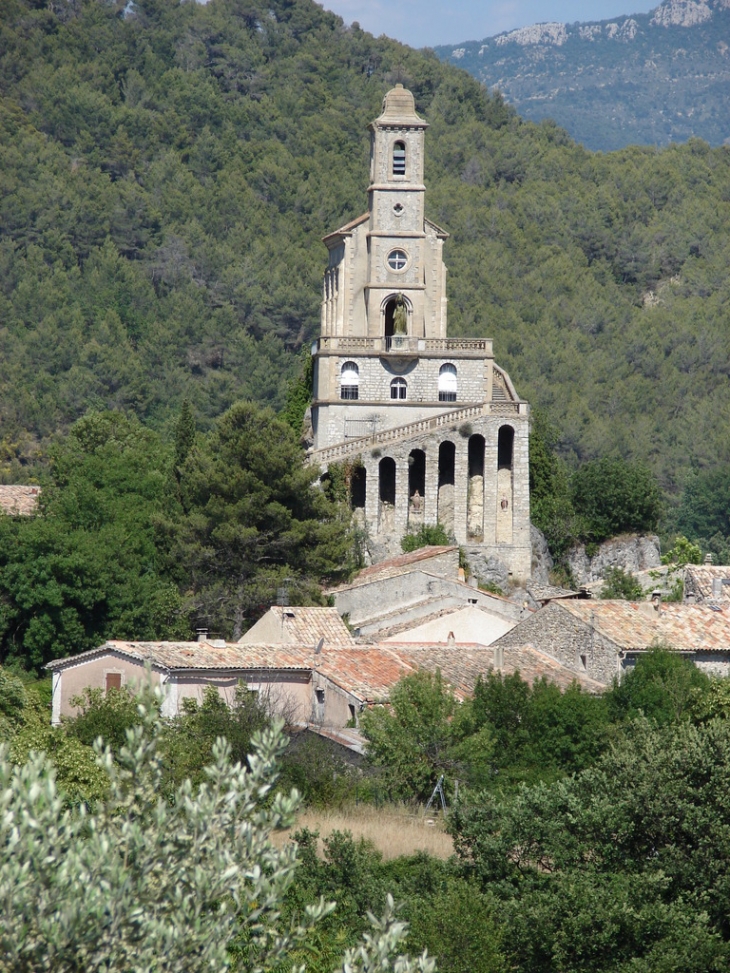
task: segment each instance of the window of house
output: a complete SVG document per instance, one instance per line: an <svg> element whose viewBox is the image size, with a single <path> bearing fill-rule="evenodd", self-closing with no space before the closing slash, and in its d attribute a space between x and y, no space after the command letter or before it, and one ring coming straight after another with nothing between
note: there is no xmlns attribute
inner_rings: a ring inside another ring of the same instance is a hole
<svg viewBox="0 0 730 973"><path fill-rule="evenodd" d="M106 691L113 689L121 689L122 683L122 673L109 672L105 674L105 687Z"/></svg>
<svg viewBox="0 0 730 973"><path fill-rule="evenodd" d="M398 272L404 270L407 264L408 260L407 254L402 249L395 249L389 253L387 260L390 269Z"/></svg>
<svg viewBox="0 0 730 973"><path fill-rule="evenodd" d="M391 381L390 390L390 395L391 399L400 399L405 400L407 396L407 382L402 378L396 378Z"/></svg>
<svg viewBox="0 0 730 973"><path fill-rule="evenodd" d="M455 402L457 399L457 371L455 366L449 362L440 367L438 382L438 398L440 402Z"/></svg>
<svg viewBox="0 0 730 973"><path fill-rule="evenodd" d="M406 175L406 151L405 142L399 141L394 144L393 151L393 175Z"/></svg>
<svg viewBox="0 0 730 973"><path fill-rule="evenodd" d="M325 702L325 689L315 689L316 701L318 705L323 706Z"/></svg>
<svg viewBox="0 0 730 973"><path fill-rule="evenodd" d="M357 365L353 362L349 361L344 363L341 370L340 383L340 399L355 400L359 399L359 370Z"/></svg>

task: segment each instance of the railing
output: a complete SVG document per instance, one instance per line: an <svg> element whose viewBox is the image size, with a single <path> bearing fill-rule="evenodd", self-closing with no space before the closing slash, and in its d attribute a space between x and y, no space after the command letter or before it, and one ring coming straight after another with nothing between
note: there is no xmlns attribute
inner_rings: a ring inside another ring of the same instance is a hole
<svg viewBox="0 0 730 973"><path fill-rule="evenodd" d="M520 402L490 402L443 413L407 424L375 432L371 435L356 438L311 452L308 456L308 463L322 466L381 444L387 444L422 433L427 433L444 426L452 426L456 423L484 415L508 418L520 414Z"/></svg>
<svg viewBox="0 0 730 973"><path fill-rule="evenodd" d="M353 353L354 352L396 353L441 352L448 354L461 351L488 356L492 355L492 339L430 338L422 338L406 335L394 335L387 337L326 336L318 338L317 345L318 351Z"/></svg>

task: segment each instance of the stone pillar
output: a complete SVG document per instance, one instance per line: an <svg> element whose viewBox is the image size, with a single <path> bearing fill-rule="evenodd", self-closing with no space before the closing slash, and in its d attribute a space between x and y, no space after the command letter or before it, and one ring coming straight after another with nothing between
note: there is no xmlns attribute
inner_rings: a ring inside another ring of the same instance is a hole
<svg viewBox="0 0 730 973"><path fill-rule="evenodd" d="M530 542L529 453L529 426L527 422L516 423L513 456L513 542L516 546L530 548Z"/></svg>
<svg viewBox="0 0 730 973"><path fill-rule="evenodd" d="M438 521L438 445L431 443L426 451L426 459L424 509L424 525L435 525Z"/></svg>
<svg viewBox="0 0 730 973"><path fill-rule="evenodd" d="M365 464L366 474L366 486L365 517L369 532L372 536L376 536L379 531L379 492L380 488L379 477L378 461L373 461Z"/></svg>
<svg viewBox="0 0 730 973"><path fill-rule="evenodd" d="M498 448L497 443L497 428L491 425L485 433L484 487L484 523L483 544L488 545L494 545L496 541L497 483Z"/></svg>
<svg viewBox="0 0 730 973"><path fill-rule="evenodd" d="M467 544L467 501L468 479L468 439L457 435L455 439L455 462L454 505L454 534L457 544Z"/></svg>
<svg viewBox="0 0 730 973"><path fill-rule="evenodd" d="M408 511L409 471L408 462L406 457L396 458L396 463L395 508L395 530L398 538L402 537L407 531L408 523Z"/></svg>

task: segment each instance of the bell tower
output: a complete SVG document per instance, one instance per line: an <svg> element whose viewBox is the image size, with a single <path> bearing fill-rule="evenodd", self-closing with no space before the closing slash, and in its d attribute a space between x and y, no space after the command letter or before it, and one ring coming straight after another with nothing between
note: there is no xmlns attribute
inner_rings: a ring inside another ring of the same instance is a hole
<svg viewBox="0 0 730 973"><path fill-rule="evenodd" d="M422 526L440 523L476 564L494 558L516 579L529 578L531 562L529 530L528 405L517 394L507 374L494 363L491 340L447 337L446 271L442 248L449 235L425 216L424 147L427 123L416 114L414 96L399 84L385 95L381 114L370 125L369 211L323 238L330 257L324 277L320 336L314 346L313 447L309 459L324 471L332 462L345 462L350 470L352 504L377 552L399 553L401 536Z"/></svg>

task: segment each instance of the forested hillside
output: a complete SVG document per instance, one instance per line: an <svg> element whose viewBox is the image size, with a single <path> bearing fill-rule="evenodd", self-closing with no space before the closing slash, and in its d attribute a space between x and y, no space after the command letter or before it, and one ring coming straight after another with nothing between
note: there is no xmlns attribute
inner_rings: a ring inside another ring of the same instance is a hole
<svg viewBox="0 0 730 973"><path fill-rule="evenodd" d="M236 400L249 397L279 407L300 351L317 332L323 234L363 211L367 181L368 121L378 113L384 91L398 79L410 86L427 121L427 213L447 229L451 334L494 337L497 359L509 369L521 394L547 413L559 431L559 448L571 462L611 453L648 462L669 490L679 489L688 470L729 461L728 422L730 152L695 141L660 152L635 148L608 155L586 153L553 124L526 124L464 73L428 55L349 27L308 0L213 0L207 5L150 0L129 4L86 0L5 0L0 27L2 109L0 137L0 436L4 479L27 478L47 438L92 408L123 408L164 432L186 397L204 428Z"/></svg>

